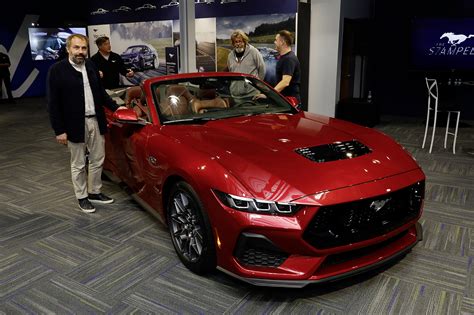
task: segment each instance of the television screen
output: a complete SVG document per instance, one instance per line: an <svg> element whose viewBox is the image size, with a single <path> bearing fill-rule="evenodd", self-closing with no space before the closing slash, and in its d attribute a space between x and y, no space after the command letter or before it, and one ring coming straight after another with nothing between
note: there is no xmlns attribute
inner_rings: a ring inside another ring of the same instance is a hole
<svg viewBox="0 0 474 315"><path fill-rule="evenodd" d="M71 27L67 28L29 28L29 38L32 60L56 60L67 56L66 47L66 40L69 35L73 34L77 34L87 35L86 31L86 27Z"/></svg>
<svg viewBox="0 0 474 315"><path fill-rule="evenodd" d="M441 70L454 69L459 70L470 69L474 69L474 18L459 18L455 19L441 18L422 18L413 20L412 29L412 58L413 66L419 69Z"/></svg>

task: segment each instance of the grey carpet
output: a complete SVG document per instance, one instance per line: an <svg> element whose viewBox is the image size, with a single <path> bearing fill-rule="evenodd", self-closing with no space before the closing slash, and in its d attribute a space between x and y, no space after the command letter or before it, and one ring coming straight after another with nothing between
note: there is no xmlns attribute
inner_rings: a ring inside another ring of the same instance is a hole
<svg viewBox="0 0 474 315"><path fill-rule="evenodd" d="M417 158L427 175L425 210L421 219L424 229L424 239L403 259L380 270L334 283L310 286L297 290L254 287L231 278L218 271L206 277L200 277L188 271L176 257L166 229L155 219L144 211L118 186L106 181L103 191L117 200L113 205L98 206L98 213L87 215L78 210L70 181L68 151L54 142L43 98L19 99L15 105L0 104L0 314L49 313L66 314L89 313L130 314L182 314L279 314L474 314L474 157L465 153L469 148L474 150L474 128L460 128L456 155L442 148L442 131L438 133L432 155L420 148L423 132L421 120L385 116L377 128L392 136Z"/></svg>

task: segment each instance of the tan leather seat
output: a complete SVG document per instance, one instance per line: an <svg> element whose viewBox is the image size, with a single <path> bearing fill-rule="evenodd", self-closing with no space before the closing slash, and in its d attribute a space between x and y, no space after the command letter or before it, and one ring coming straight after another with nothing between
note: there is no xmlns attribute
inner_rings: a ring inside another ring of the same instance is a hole
<svg viewBox="0 0 474 315"><path fill-rule="evenodd" d="M127 89L125 97L125 105L127 108L131 108L136 112L138 117L143 118L148 118L149 113L146 104L146 100L145 95L142 91L141 87L139 86L134 86Z"/></svg>
<svg viewBox="0 0 474 315"><path fill-rule="evenodd" d="M203 113L206 109L213 108L228 108L230 103L217 95L215 88L200 88L197 93L197 99L194 99L191 106L194 113Z"/></svg>
<svg viewBox="0 0 474 315"><path fill-rule="evenodd" d="M192 108L194 113L201 113L205 112L206 109L215 108L228 108L229 106L228 102L226 102L223 98L219 97L215 97L217 98L207 100L203 100L195 99L192 103Z"/></svg>
<svg viewBox="0 0 474 315"><path fill-rule="evenodd" d="M142 97L144 97L140 86L134 86L132 87L131 87L126 90L125 101L125 106L129 107L130 108L133 100L140 100L141 102Z"/></svg>
<svg viewBox="0 0 474 315"><path fill-rule="evenodd" d="M177 115L186 115L191 113L190 107L190 103L193 98L192 94L188 90L185 86L177 85L169 85L165 90L165 95L164 99L160 100L159 106L161 112L164 116L173 117ZM157 96L161 95L158 87L156 91Z"/></svg>

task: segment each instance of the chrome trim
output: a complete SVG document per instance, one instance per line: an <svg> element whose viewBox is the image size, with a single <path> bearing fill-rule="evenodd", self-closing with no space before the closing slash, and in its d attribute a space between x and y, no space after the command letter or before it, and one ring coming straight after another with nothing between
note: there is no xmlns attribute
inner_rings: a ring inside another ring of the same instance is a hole
<svg viewBox="0 0 474 315"><path fill-rule="evenodd" d="M269 212L285 214L291 214L297 209L297 204L293 203L286 203L264 200L256 199L238 196L226 193L223 193L231 206L236 209L249 210L251 213L253 209L257 212ZM247 202L247 206L238 206L235 202L235 200L238 200ZM260 208L257 203L269 205L267 208ZM288 206L288 210L283 210L279 208L279 205Z"/></svg>
<svg viewBox="0 0 474 315"><path fill-rule="evenodd" d="M248 209L250 204L253 202L253 199L242 197L237 196L229 194L226 194L231 197L230 200L230 204L237 209ZM233 199L234 199L247 202L249 204L246 206L239 206L235 203Z"/></svg>

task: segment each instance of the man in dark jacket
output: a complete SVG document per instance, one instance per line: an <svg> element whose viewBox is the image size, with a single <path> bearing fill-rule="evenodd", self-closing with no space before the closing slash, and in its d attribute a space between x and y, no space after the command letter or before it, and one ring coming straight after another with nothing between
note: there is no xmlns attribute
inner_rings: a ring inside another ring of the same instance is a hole
<svg viewBox="0 0 474 315"><path fill-rule="evenodd" d="M88 213L94 212L95 209L91 202L106 204L113 203L112 199L101 193L102 184L101 179L102 168L105 156L105 142L104 135L107 130L107 124L103 104L112 110L120 108L107 94L101 84L98 71L92 62L86 59L88 48L88 38L80 34L73 34L66 40L66 46L68 53L68 58L58 62L50 67L47 82L48 108L51 124L56 136L57 142L68 146L71 153L71 168L72 180L76 197L78 200L80 209ZM85 168L86 164L86 149L88 150L89 166L87 175Z"/></svg>
<svg viewBox="0 0 474 315"><path fill-rule="evenodd" d="M0 95L1 93L2 85L2 81L4 82L7 93L8 99L10 102L14 102L13 97L11 89L11 84L9 68L11 64L8 55L4 54L5 53L0 52Z"/></svg>
<svg viewBox="0 0 474 315"><path fill-rule="evenodd" d="M96 43L98 47L99 51L90 58L95 64L99 70L100 75L104 88L108 89L112 89L120 87L120 74L130 78L134 76L133 70L126 68L120 55L111 51L111 46L109 37L104 36L97 38Z"/></svg>

